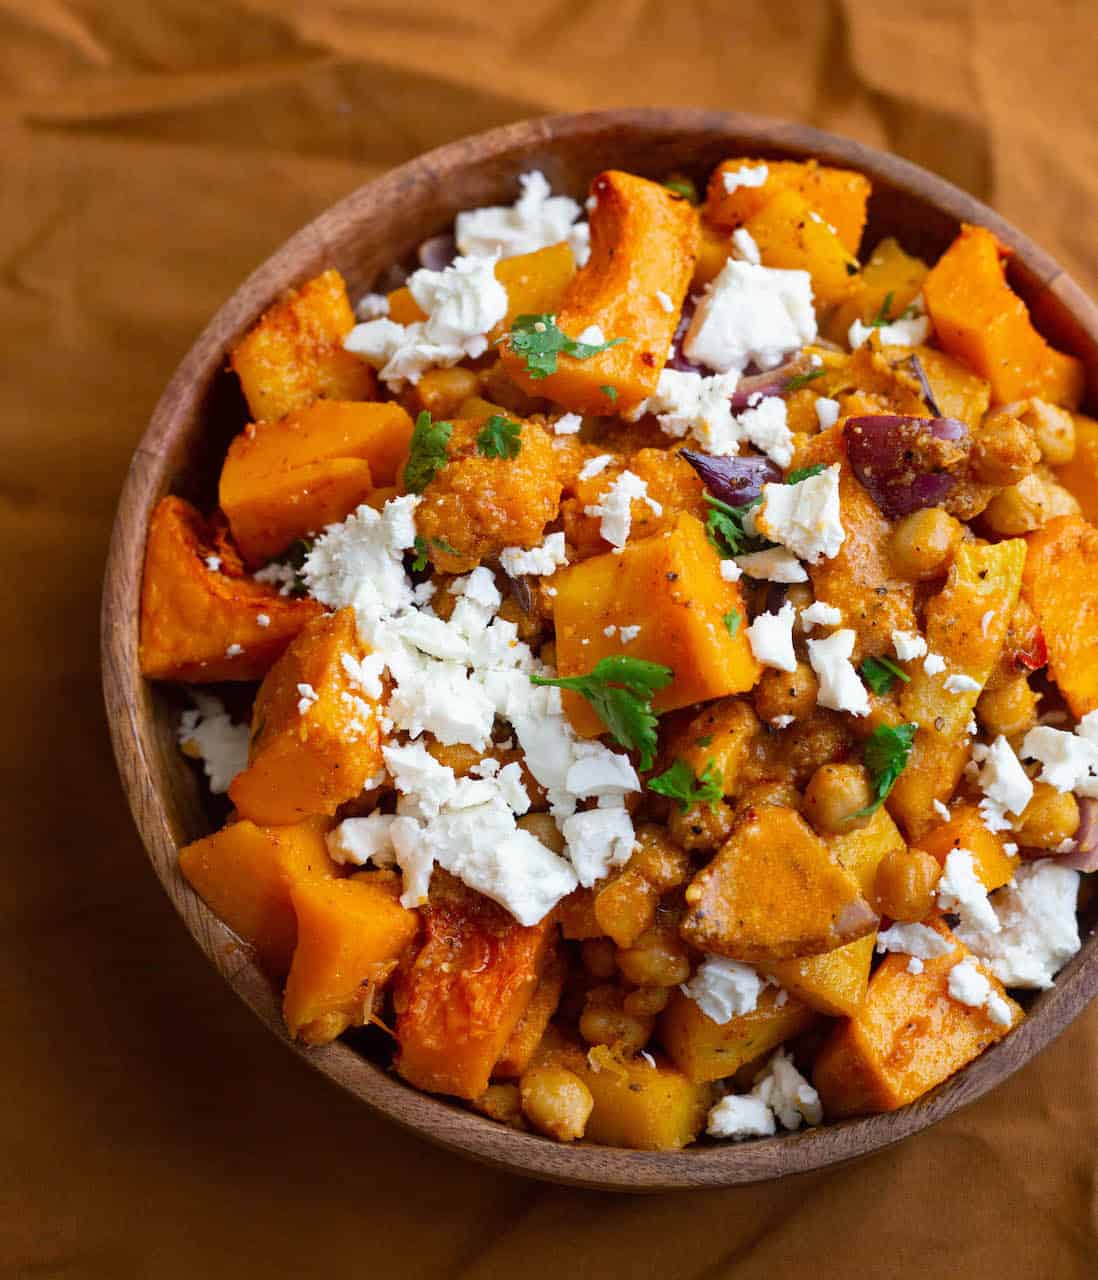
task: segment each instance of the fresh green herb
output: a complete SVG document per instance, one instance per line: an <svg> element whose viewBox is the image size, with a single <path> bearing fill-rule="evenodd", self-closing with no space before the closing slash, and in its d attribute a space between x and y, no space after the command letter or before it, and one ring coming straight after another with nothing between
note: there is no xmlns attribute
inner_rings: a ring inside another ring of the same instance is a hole
<svg viewBox="0 0 1098 1280"><path fill-rule="evenodd" d="M403 478L405 489L411 493L422 493L437 472L445 466L448 460L447 446L453 429L453 424L445 421L433 422L430 413L425 410L418 415L411 440L409 457L404 469Z"/></svg>
<svg viewBox="0 0 1098 1280"><path fill-rule="evenodd" d="M432 546L449 555L460 555L461 553L457 551L447 539L443 538L433 538L431 541Z"/></svg>
<svg viewBox="0 0 1098 1280"><path fill-rule="evenodd" d="M428 545L425 538L417 534L414 539L414 543L415 557L412 563L412 570L417 573L422 572L426 569L428 562Z"/></svg>
<svg viewBox="0 0 1098 1280"><path fill-rule="evenodd" d="M600 344L584 343L571 338L560 330L553 314L522 314L514 320L510 333L502 340L509 340L511 349L525 358L527 374L533 379L541 379L556 372L558 357L562 353L581 360L589 358L624 342L625 338L616 338Z"/></svg>
<svg viewBox="0 0 1098 1280"><path fill-rule="evenodd" d="M657 718L651 707L652 695L672 681L673 671L666 666L621 655L614 655L600 660L588 675L548 678L530 676L531 683L573 690L586 698L606 725L616 742L623 746L641 752L641 769L651 768L657 748Z"/></svg>
<svg viewBox="0 0 1098 1280"><path fill-rule="evenodd" d="M774 545L759 535L749 535L744 528L744 522L748 512L761 503L761 497L739 506L733 506L714 497L707 492L703 495L710 508L706 523L707 536L722 558L730 558L753 551L764 549Z"/></svg>
<svg viewBox="0 0 1098 1280"><path fill-rule="evenodd" d="M618 393L617 388L611 385L604 385L599 387L600 389L612 403L616 404Z"/></svg>
<svg viewBox="0 0 1098 1280"><path fill-rule="evenodd" d="M912 722L893 727L884 725L877 728L866 741L863 747L863 761L870 775L875 797L874 802L852 816L859 817L868 816L876 811L888 796L894 784L907 765L918 726Z"/></svg>
<svg viewBox="0 0 1098 1280"><path fill-rule="evenodd" d="M886 657L867 657L860 666L860 674L873 692L879 695L887 693L896 678L908 684L910 676L892 660Z"/></svg>
<svg viewBox="0 0 1098 1280"><path fill-rule="evenodd" d="M710 759L703 774L698 778L689 764L681 758L677 758L670 768L647 783L648 789L677 801L684 812L696 805L708 804L714 812L724 793L723 779L717 768L714 760Z"/></svg>
<svg viewBox="0 0 1098 1280"><path fill-rule="evenodd" d="M815 476L823 472L827 468L821 463L807 467L796 469L786 477L785 482L788 485L793 485Z"/></svg>
<svg viewBox="0 0 1098 1280"><path fill-rule="evenodd" d="M741 621L741 615L739 611L734 608L728 613L722 616L722 620L730 636L735 637L738 631Z"/></svg>
<svg viewBox="0 0 1098 1280"><path fill-rule="evenodd" d="M513 460L521 451L521 428L520 424L499 414L490 417L478 433L476 440L477 451L482 457Z"/></svg>
<svg viewBox="0 0 1098 1280"><path fill-rule="evenodd" d="M879 328L891 323L889 315L894 298L894 291L888 291L885 296L879 309L876 315L869 323L869 328Z"/></svg>
<svg viewBox="0 0 1098 1280"><path fill-rule="evenodd" d="M824 375L827 371L826 367L820 366L792 376L785 383L783 390L787 392L798 390Z"/></svg>
<svg viewBox="0 0 1098 1280"><path fill-rule="evenodd" d="M696 746L697 745L704 748L712 744L713 740L713 735L706 735L695 739Z"/></svg>
<svg viewBox="0 0 1098 1280"><path fill-rule="evenodd" d="M664 187L688 200L692 204L700 204L700 197L695 183L690 178L675 176L664 181Z"/></svg>

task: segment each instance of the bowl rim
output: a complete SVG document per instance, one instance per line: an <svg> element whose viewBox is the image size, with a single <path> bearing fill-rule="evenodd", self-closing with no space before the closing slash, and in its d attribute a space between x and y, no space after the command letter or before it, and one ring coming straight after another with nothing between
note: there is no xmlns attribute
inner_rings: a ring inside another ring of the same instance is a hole
<svg viewBox="0 0 1098 1280"><path fill-rule="evenodd" d="M246 278L204 327L170 379L136 448L120 495L106 562L101 614L101 656L104 699L117 768L147 855L163 887L203 952L239 996L280 1040L318 1071L395 1123L450 1150L506 1170L561 1183L610 1190L649 1191L745 1184L844 1163L903 1140L984 1094L1039 1052L1073 1020L1098 992L1098 941L1092 936L1043 997L1039 1012L945 1083L900 1111L848 1120L746 1144L696 1146L673 1152L644 1152L590 1144L564 1145L498 1124L443 1098L419 1092L342 1042L307 1050L288 1040L276 994L241 944L183 880L175 865L179 838L157 782L158 771L170 771L153 728L151 694L137 667L137 628L145 530L152 505L171 485L174 444L223 363L227 347L286 286L300 282L302 260L322 260L326 243L374 202L391 201L442 172L511 155L518 175L524 151L612 131L651 130L750 145L756 153L807 156L861 170L904 196L928 203L951 220L985 225L1013 249L1031 303L1048 298L1074 325L1093 373L1098 342L1098 308L1053 258L994 211L941 177L897 156L813 127L744 113L657 107L564 114L524 120L444 144L355 189L296 232Z"/></svg>

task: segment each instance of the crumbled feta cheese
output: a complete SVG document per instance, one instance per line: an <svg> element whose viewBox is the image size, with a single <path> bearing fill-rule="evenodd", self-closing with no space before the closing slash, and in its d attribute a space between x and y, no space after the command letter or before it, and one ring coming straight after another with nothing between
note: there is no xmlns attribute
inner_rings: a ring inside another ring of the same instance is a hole
<svg viewBox="0 0 1098 1280"><path fill-rule="evenodd" d="M777 1117L784 1128L791 1131L799 1128L803 1122L812 1126L822 1123L823 1112L819 1094L798 1071L791 1057L784 1048L779 1048L771 1058L753 1086L752 1095L765 1103Z"/></svg>
<svg viewBox="0 0 1098 1280"><path fill-rule="evenodd" d="M639 791L641 786L635 770L627 755L613 751L597 742L578 742L574 749L574 762L568 769L565 779L565 789L579 798L601 797Z"/></svg>
<svg viewBox="0 0 1098 1280"><path fill-rule="evenodd" d="M602 473L613 460L612 455L602 454L587 460L579 470L579 480L585 480L590 479Z"/></svg>
<svg viewBox="0 0 1098 1280"><path fill-rule="evenodd" d="M950 810L946 804L935 798L932 802L932 806L936 814L944 821L950 820L951 816Z"/></svg>
<svg viewBox="0 0 1098 1280"><path fill-rule="evenodd" d="M922 295L918 295L903 316L887 324L877 326L864 324L859 320L855 320L848 331L848 339L851 350L855 350L864 344L876 329L881 345L916 346L926 341L930 331L930 322L925 313Z"/></svg>
<svg viewBox="0 0 1098 1280"><path fill-rule="evenodd" d="M565 542L565 534L561 532L547 534L540 547L525 549L514 547L505 548L500 554L500 563L505 572L512 577L527 575L540 576L551 575L560 567L568 563Z"/></svg>
<svg viewBox="0 0 1098 1280"><path fill-rule="evenodd" d="M739 565L733 559L722 559L720 563L720 575L723 580L729 582L738 582L742 576L742 571Z"/></svg>
<svg viewBox="0 0 1098 1280"><path fill-rule="evenodd" d="M956 913L966 927L996 932L999 926L994 910L990 904L986 888L976 873L974 854L965 848L952 848L947 856L937 888L938 903L943 911Z"/></svg>
<svg viewBox="0 0 1098 1280"><path fill-rule="evenodd" d="M753 265L761 265L761 253L755 240L745 227L738 227L732 233L731 239L734 254L739 258Z"/></svg>
<svg viewBox="0 0 1098 1280"><path fill-rule="evenodd" d="M806 271L773 269L730 258L706 291L695 312L682 347L688 359L721 372L742 371L751 362L766 370L777 366L786 354L816 339L817 331L810 275Z"/></svg>
<svg viewBox="0 0 1098 1280"><path fill-rule="evenodd" d="M617 628L616 624L610 624L603 628L603 635L608 638L613 637L617 632Z"/></svg>
<svg viewBox="0 0 1098 1280"><path fill-rule="evenodd" d="M635 840L632 820L626 810L597 808L576 813L564 820L562 831L569 848L572 864L580 884L584 887L589 887L607 875L610 870L627 862L632 852Z"/></svg>
<svg viewBox="0 0 1098 1280"><path fill-rule="evenodd" d="M904 954L923 960L931 959L945 955L954 949L951 943L935 930L921 923L904 923L898 922L877 934L876 949L881 955L888 952Z"/></svg>
<svg viewBox="0 0 1098 1280"><path fill-rule="evenodd" d="M210 555L205 558L205 562L207 569L213 572L220 571L222 562L221 558L215 555Z"/></svg>
<svg viewBox="0 0 1098 1280"><path fill-rule="evenodd" d="M736 373L705 376L695 372L665 368L661 371L655 394L640 405L630 420L637 420L645 413L655 414L661 430L674 439L692 435L707 453L729 456L737 454L742 436L731 410L730 400L739 378Z"/></svg>
<svg viewBox="0 0 1098 1280"><path fill-rule="evenodd" d="M593 346L603 346L606 342L606 338L600 326L595 323L584 328L577 336L576 342Z"/></svg>
<svg viewBox="0 0 1098 1280"><path fill-rule="evenodd" d="M711 1137L735 1140L776 1134L776 1121L774 1113L762 1099L749 1095L728 1094L710 1109L707 1119L707 1132Z"/></svg>
<svg viewBox="0 0 1098 1280"><path fill-rule="evenodd" d="M842 621L842 613L840 609L825 602L817 601L810 606L802 610L800 614L800 622L803 630L808 633L816 626L839 626Z"/></svg>
<svg viewBox="0 0 1098 1280"><path fill-rule="evenodd" d="M397 816L376 811L365 817L346 819L327 835L326 840L329 854L335 862L346 865L363 866L371 862L376 866L385 867L394 865L395 857L391 837L391 827Z"/></svg>
<svg viewBox="0 0 1098 1280"><path fill-rule="evenodd" d="M827 397L818 397L815 402L815 410L820 430L825 431L834 426L838 419L841 406L837 400Z"/></svg>
<svg viewBox="0 0 1098 1280"><path fill-rule="evenodd" d="M297 572L293 566L284 562L272 562L261 569L256 571L252 576L255 581L277 587L281 596L287 596L297 583Z"/></svg>
<svg viewBox="0 0 1098 1280"><path fill-rule="evenodd" d="M980 682L962 673L951 673L946 679L943 686L946 692L954 694L980 691L981 686Z"/></svg>
<svg viewBox="0 0 1098 1280"><path fill-rule="evenodd" d="M225 656L231 659L242 655L245 652L243 646L238 643L231 643L226 649Z"/></svg>
<svg viewBox="0 0 1098 1280"><path fill-rule="evenodd" d="M211 793L224 794L234 778L248 767L249 723L234 724L225 708L217 697L193 691L194 708L183 711L177 733L179 743L200 755Z"/></svg>
<svg viewBox="0 0 1098 1280"><path fill-rule="evenodd" d="M355 315L358 320L364 322L389 316L390 306L388 295L370 292L363 296L355 306Z"/></svg>
<svg viewBox="0 0 1098 1280"><path fill-rule="evenodd" d="M1021 756L1038 760L1043 766L1039 781L1047 783L1060 792L1073 792L1092 797L1098 796L1098 746L1088 738L1046 726L1038 726L1028 731L1022 743Z"/></svg>
<svg viewBox="0 0 1098 1280"><path fill-rule="evenodd" d="M756 529L773 541L788 548L802 560L815 564L824 558L830 559L836 555L845 539L845 534L840 517L839 486L840 465L836 464L793 484L766 483L763 487L762 504L755 518Z"/></svg>
<svg viewBox="0 0 1098 1280"><path fill-rule="evenodd" d="M795 722L795 716L788 714L773 716L769 722L772 728L779 730L785 729Z"/></svg>
<svg viewBox="0 0 1098 1280"><path fill-rule="evenodd" d="M909 958L906 969L909 974L916 976L924 972L925 965L922 959L913 956Z"/></svg>
<svg viewBox="0 0 1098 1280"><path fill-rule="evenodd" d="M810 663L819 680L817 705L858 716L868 715L869 710L868 696L856 669L850 661L856 638L852 629L841 629L824 639L807 641Z"/></svg>
<svg viewBox="0 0 1098 1280"><path fill-rule="evenodd" d="M925 656L928 651L927 641L916 632L909 632L901 630L893 630L891 637L892 643L897 656L900 661L912 661ZM927 674L935 674L928 671Z"/></svg>
<svg viewBox="0 0 1098 1280"><path fill-rule="evenodd" d="M312 684L302 682L297 684L297 692L300 696L297 705L297 710L300 715L305 715L318 700L319 696Z"/></svg>
<svg viewBox="0 0 1098 1280"><path fill-rule="evenodd" d="M657 302L664 311L669 314L674 310L674 305L670 296L664 290L656 290L655 295Z"/></svg>
<svg viewBox="0 0 1098 1280"><path fill-rule="evenodd" d="M568 196L552 195L549 183L540 171L534 170L520 176L521 193L514 206L491 206L459 213L455 220L455 240L461 254L485 257L496 255L508 257L532 252L568 240L579 266L586 260L589 249L589 227L584 223L575 223L581 212L579 204Z"/></svg>
<svg viewBox="0 0 1098 1280"><path fill-rule="evenodd" d="M758 615L747 629L747 635L751 649L757 661L764 665L788 672L796 670L796 659L793 643L793 629L796 618L796 610L791 602L786 601L778 613L763 613Z"/></svg>
<svg viewBox="0 0 1098 1280"><path fill-rule="evenodd" d="M985 823L993 832L1010 828L1009 813L1019 817L1032 797L1033 787L1010 743L1002 734L989 746L977 742L972 749L972 761L979 767L977 778L984 795L979 807Z"/></svg>
<svg viewBox="0 0 1098 1280"><path fill-rule="evenodd" d="M582 419L580 415L573 413L563 415L552 424L552 428L555 434L559 436L571 435L579 432L582 426Z"/></svg>
<svg viewBox="0 0 1098 1280"><path fill-rule="evenodd" d="M596 503L585 507L585 513L601 520L600 528L601 536L614 547L624 547L628 540L631 527L631 503L635 500L644 500L656 515L662 514L662 506L647 495L647 482L631 471L625 470L618 475L607 489L603 491Z"/></svg>
<svg viewBox="0 0 1098 1280"><path fill-rule="evenodd" d="M943 658L939 655L935 653L929 653L925 659L923 665L923 669L926 675L932 677L946 670L946 664Z"/></svg>
<svg viewBox="0 0 1098 1280"><path fill-rule="evenodd" d="M722 174L722 180L726 192L730 194L741 188L757 188L764 185L768 177L768 166L764 163L757 166L745 166L733 171L726 170Z"/></svg>
<svg viewBox="0 0 1098 1280"><path fill-rule="evenodd" d="M265 613L259 613L256 617L256 621L258 626L265 629L269 627L271 622L270 616Z"/></svg>
<svg viewBox="0 0 1098 1280"><path fill-rule="evenodd" d="M971 1007L985 1008L993 1021L999 1025L1010 1026L1012 1019L1009 1006L993 988L986 975L981 971L972 957L966 957L951 968L947 981L948 992L952 999Z"/></svg>
<svg viewBox="0 0 1098 1280"><path fill-rule="evenodd" d="M772 581L780 583L795 583L809 581L807 572L792 552L782 547L774 547L762 551L749 553L735 558L735 563L740 571L755 579Z"/></svg>
<svg viewBox="0 0 1098 1280"><path fill-rule="evenodd" d="M754 968L741 962L714 955L707 955L690 980L680 986L682 993L695 1002L708 1019L719 1025L727 1024L732 1018L754 1011L764 982Z"/></svg>
<svg viewBox="0 0 1098 1280"><path fill-rule="evenodd" d="M630 644L640 633L642 629L640 625L633 625L629 626L620 626L618 634L622 644Z"/></svg>
<svg viewBox="0 0 1098 1280"><path fill-rule="evenodd" d="M793 453L793 438L787 422L787 405L781 397L769 396L764 398L753 407L749 407L735 418L735 428L741 439L745 439L783 468L791 464Z"/></svg>

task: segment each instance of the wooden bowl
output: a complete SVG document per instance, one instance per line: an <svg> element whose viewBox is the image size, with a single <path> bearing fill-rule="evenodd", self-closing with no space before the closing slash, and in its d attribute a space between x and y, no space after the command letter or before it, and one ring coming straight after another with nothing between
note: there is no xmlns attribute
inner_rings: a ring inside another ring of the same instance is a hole
<svg viewBox="0 0 1098 1280"><path fill-rule="evenodd" d="M874 182L866 244L895 233L909 250L932 259L946 247L963 220L986 225L1015 250L1009 274L1051 340L1087 360L1092 408L1098 408L1098 311L1053 259L981 203L936 176L893 156L808 127L751 116L680 109L648 109L561 116L522 122L442 147L360 188L301 230L251 275L217 313L175 372L132 459L119 505L108 559L102 613L102 655L105 698L118 766L153 867L194 938L242 1000L287 1044L278 995L234 936L190 889L177 871L177 848L211 830L214 819L195 772L175 746L178 692L142 680L137 659L139 597L146 526L152 506L167 492L181 493L208 509L215 503L217 469L229 439L245 422L243 399L226 366L226 352L281 291L334 264L347 279L352 299L361 295L388 264L405 259L422 239L448 228L458 210L514 200L519 173L540 167L556 189L582 198L591 177L609 166L658 177L678 169L702 180L721 158L738 155L799 159L808 156L865 171ZM324 1074L395 1122L449 1149L528 1175L579 1185L637 1191L745 1183L818 1168L858 1157L915 1133L986 1092L1034 1056L1075 1017L1098 990L1098 941L1092 936L1050 989L1031 1000L1027 1021L953 1079L896 1113L846 1121L803 1132L740 1144L701 1144L679 1153L646 1153L589 1145L566 1146L503 1127L447 1101L414 1090L345 1042L298 1052Z"/></svg>

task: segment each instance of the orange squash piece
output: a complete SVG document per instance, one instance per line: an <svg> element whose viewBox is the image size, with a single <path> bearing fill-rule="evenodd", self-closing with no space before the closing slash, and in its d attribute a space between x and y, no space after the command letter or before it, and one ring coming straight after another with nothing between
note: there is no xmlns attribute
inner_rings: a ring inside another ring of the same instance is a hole
<svg viewBox="0 0 1098 1280"><path fill-rule="evenodd" d="M995 1023L984 1009L962 1004L948 995L948 972L969 953L941 922L932 926L955 946L951 953L925 961L921 974L908 973L908 956L888 955L872 975L864 1004L856 1015L835 1027L815 1062L813 1080L829 1119L894 1110L911 1102L961 1069L1011 1029ZM993 990L1008 1002L1014 1027L1024 1017L1022 1008L1007 996L998 980L987 974Z"/></svg>
<svg viewBox="0 0 1098 1280"><path fill-rule="evenodd" d="M795 192L835 230L841 243L850 254L857 254L865 223L868 198L871 191L870 180L861 173L821 166L814 160L803 162L735 158L725 161L715 169L710 179L705 207L705 217L716 226L733 228L745 223L762 209L779 193L787 190ZM765 164L767 168L766 180L759 186L740 186L729 192L725 186L724 175L745 168L755 168Z"/></svg>
<svg viewBox="0 0 1098 1280"><path fill-rule="evenodd" d="M398 404L383 402L347 402L321 400L278 421L248 425L230 444L220 477L219 498L243 557L250 566L260 565L284 550L292 541L342 519L368 497L374 486L394 486L406 458L413 427L410 417Z"/></svg>
<svg viewBox="0 0 1098 1280"><path fill-rule="evenodd" d="M913 845L932 855L943 867L951 851L962 847L972 853L975 873L989 893L1011 881L1019 862L1019 856L1006 853L1001 835L987 828L977 807L973 805L961 805L954 808L949 819L922 833Z"/></svg>
<svg viewBox="0 0 1098 1280"><path fill-rule="evenodd" d="M355 323L342 275L331 268L275 303L231 352L230 362L239 379L254 421L276 420L319 399L366 400L376 396L377 384L375 372L359 358L344 350L341 343Z"/></svg>
<svg viewBox="0 0 1098 1280"><path fill-rule="evenodd" d="M561 330L575 340L591 326L597 326L607 341L620 337L626 341L586 360L561 354L556 372L539 379L529 377L524 357L506 342L501 348L501 360L510 377L528 394L546 397L571 410L591 414L625 413L654 393L693 273L699 238L698 214L688 201L659 184L625 173L607 170L595 179L590 189L598 204L590 215L591 255L565 289L555 320ZM670 309L660 303L660 292L670 300ZM617 394L612 396L603 389L609 385Z"/></svg>
<svg viewBox="0 0 1098 1280"><path fill-rule="evenodd" d="M326 823L313 819L287 826L263 827L243 819L184 847L179 854L180 871L213 912L251 947L264 970L279 978L288 972L297 938L297 922L292 897L295 888L308 883L330 881L336 871L325 845Z"/></svg>
<svg viewBox="0 0 1098 1280"><path fill-rule="evenodd" d="M890 237L879 242L858 276L854 278L854 291L828 321L828 331L835 340L846 346L850 326L857 319L867 324L878 316L887 299L889 317L898 317L912 302L921 289L929 270L925 262L907 253L894 238Z"/></svg>
<svg viewBox="0 0 1098 1280"><path fill-rule="evenodd" d="M531 1064L560 1001L566 976L566 966L558 948L550 955L530 1003L511 1034L492 1072L494 1078L519 1078Z"/></svg>
<svg viewBox="0 0 1098 1280"><path fill-rule="evenodd" d="M242 576L239 562L232 564L224 541L191 504L178 497L166 497L157 504L149 523L142 588L139 657L142 674L150 678L191 682L248 681L261 679L304 625L324 611L314 600L284 598L272 587Z"/></svg>
<svg viewBox="0 0 1098 1280"><path fill-rule="evenodd" d="M283 1012L289 1035L311 1046L329 1043L349 1027L364 1025L373 1013L380 992L419 930L419 914L400 905L401 880L395 872L371 871L343 879L300 881L291 888L291 899L297 922L297 942L285 989Z"/></svg>
<svg viewBox="0 0 1098 1280"><path fill-rule="evenodd" d="M745 221L744 227L757 244L763 266L781 269L807 271L811 276L814 300L818 306L828 307L841 303L857 291L858 261L845 247L836 230L794 189L785 189L778 192L760 209Z"/></svg>
<svg viewBox="0 0 1098 1280"><path fill-rule="evenodd" d="M357 637L353 610L348 608L317 618L303 630L264 679L254 704L248 768L234 779L228 793L241 814L263 824L291 823L313 814L334 814L339 805L361 793L365 781L383 767L376 707L353 681L342 663L344 654L359 660L365 653Z"/></svg>
<svg viewBox="0 0 1098 1280"><path fill-rule="evenodd" d="M698 252L691 284L691 291L698 292L720 273L731 253L732 247L731 233L728 228L715 227L703 219L701 223Z"/></svg>
<svg viewBox="0 0 1098 1280"><path fill-rule="evenodd" d="M1047 644L1049 670L1076 720L1098 707L1098 529L1080 516L1057 517L1029 536L1022 592L1035 613Z"/></svg>
<svg viewBox="0 0 1098 1280"><path fill-rule="evenodd" d="M806 1004L791 995L778 1005L779 992L772 987L766 987L760 992L756 1009L751 1012L736 1016L723 1025L713 1022L694 1001L676 989L658 1020L657 1038L678 1069L692 1082L704 1082L727 1078L738 1070L804 1030L816 1021L816 1016Z"/></svg>
<svg viewBox="0 0 1098 1280"><path fill-rule="evenodd" d="M776 805L748 809L714 859L696 875L686 891L687 912L680 927L683 937L698 949L758 965L828 952L874 931L878 918L865 900L854 877L840 865L826 845L794 810Z"/></svg>
<svg viewBox="0 0 1098 1280"><path fill-rule="evenodd" d="M1084 369L1080 360L1052 348L1034 327L1025 304L1007 284L1003 257L1009 252L987 228L966 225L929 274L924 285L925 300L939 344L990 382L993 402L1001 404L1036 396L1073 409L1078 408L1084 389Z"/></svg>
<svg viewBox="0 0 1098 1280"><path fill-rule="evenodd" d="M551 915L535 926L521 926L505 910L436 869L427 905L421 909L424 930L422 946L406 970L400 974L394 993L398 1052L394 1066L402 1077L421 1089L475 1100L486 1090L492 1070L536 992L555 927Z"/></svg>
<svg viewBox="0 0 1098 1280"><path fill-rule="evenodd" d="M804 1002L808 1007L830 1016L854 1016L865 999L876 938L875 932L821 955L775 962L765 968L766 975L775 979L781 987Z"/></svg>
<svg viewBox="0 0 1098 1280"><path fill-rule="evenodd" d="M1075 454L1069 462L1053 468L1054 476L1080 503L1083 516L1093 524L1098 520L1098 421L1082 414L1074 414L1075 436Z"/></svg>
<svg viewBox="0 0 1098 1280"><path fill-rule="evenodd" d="M580 562L555 575L554 616L558 670L565 676L588 672L601 658L617 653L666 665L675 673L671 683L654 695L653 706L661 712L751 689L761 673L746 636L746 613L738 585L721 578L719 557L707 540L703 524L694 516L683 512L669 530L628 544L621 554L608 553ZM563 703L576 732L589 736L605 732L605 725L582 696L566 690ZM641 630L627 646L623 646L616 630L607 637L605 629L639 626ZM735 610L742 621L733 636L723 620Z"/></svg>
<svg viewBox="0 0 1098 1280"><path fill-rule="evenodd" d="M826 841L832 853L857 882L864 897L868 900L872 898L877 867L888 853L907 849L906 842L885 808L878 809L864 826L843 833L827 836Z"/></svg>

